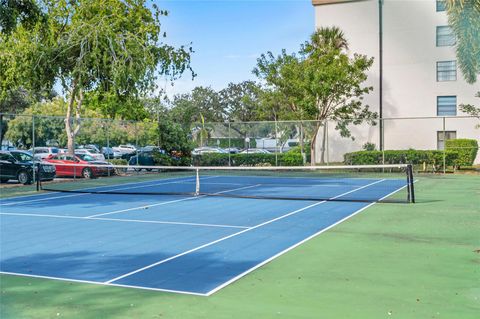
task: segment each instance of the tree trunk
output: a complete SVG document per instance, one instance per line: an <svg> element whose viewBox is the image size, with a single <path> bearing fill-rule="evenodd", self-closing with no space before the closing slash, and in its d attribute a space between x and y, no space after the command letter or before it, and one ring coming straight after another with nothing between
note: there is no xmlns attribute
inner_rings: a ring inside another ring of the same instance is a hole
<svg viewBox="0 0 480 319"><path fill-rule="evenodd" d="M328 123L326 121L323 126L322 146L321 149L321 156L320 163L323 164L325 163L325 155L326 147L327 131L327 127Z"/></svg>
<svg viewBox="0 0 480 319"><path fill-rule="evenodd" d="M316 163L316 151L315 147L318 133L321 125L321 122L318 122L313 133L313 135L310 147L311 155L311 164L313 167Z"/></svg>
<svg viewBox="0 0 480 319"><path fill-rule="evenodd" d="M67 109L65 121L65 126L67 138L67 144L68 154L74 155L75 151L75 138L79 131L81 126L80 117L80 113L82 105L83 99L83 92L80 88L77 93L76 82L74 82L70 97L69 102ZM75 118L72 119L72 113L75 106ZM76 99L76 95L78 92L78 99ZM76 107L75 105L76 101Z"/></svg>

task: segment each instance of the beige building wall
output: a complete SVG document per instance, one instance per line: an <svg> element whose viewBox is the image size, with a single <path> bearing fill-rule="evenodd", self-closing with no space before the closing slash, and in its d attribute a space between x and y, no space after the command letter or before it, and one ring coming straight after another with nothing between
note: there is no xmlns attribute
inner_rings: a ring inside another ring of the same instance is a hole
<svg viewBox="0 0 480 319"><path fill-rule="evenodd" d="M473 85L466 83L457 64L457 81L437 82L437 62L456 60L455 46L436 47L436 27L448 25L446 12L436 12L436 0L384 0L383 13L383 118L433 117L433 119L414 120L410 119L385 121L385 149L438 149L437 132L443 130L456 132L457 138L474 138L480 141L480 130L475 129L476 120L462 118L464 114L457 108L457 116L445 119L445 125L442 117L437 117L437 96L457 96L457 105L462 103L478 105L479 99L474 96L480 89L480 81ZM374 91L365 98L365 103L371 106L372 110L379 110L379 9L377 0L350 1L314 0L316 28L324 26L338 26L343 30L348 41L350 52L364 54L375 59L374 64L368 74L368 80L366 84L374 87ZM331 161L341 161L344 153L348 151L360 150L364 142L372 142L379 146L379 127L369 127L365 125L354 128L355 141L346 140L334 132L333 124L329 128L330 135L329 152ZM480 154L476 161L480 162Z"/></svg>

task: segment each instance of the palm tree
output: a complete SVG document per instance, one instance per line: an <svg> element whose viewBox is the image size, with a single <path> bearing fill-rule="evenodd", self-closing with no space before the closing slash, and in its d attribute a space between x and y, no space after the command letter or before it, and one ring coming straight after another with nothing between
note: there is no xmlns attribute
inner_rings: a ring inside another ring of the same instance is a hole
<svg viewBox="0 0 480 319"><path fill-rule="evenodd" d="M466 81L471 84L475 83L480 72L480 0L447 0L447 7L448 21L456 36L457 40L456 52L459 65ZM480 108L467 104L461 104L460 109L464 112L480 119ZM476 96L480 98L480 90ZM475 127L480 128L480 123Z"/></svg>
<svg viewBox="0 0 480 319"><path fill-rule="evenodd" d="M323 52L326 52L331 49L344 50L348 50L348 43L345 37L343 32L337 27L321 27L315 32L311 35L310 42L306 43L303 48L303 52L309 54L315 50L319 50Z"/></svg>
<svg viewBox="0 0 480 319"><path fill-rule="evenodd" d="M476 82L478 74L480 74L480 0L447 0L447 11L449 24L452 28L456 36L457 40L456 51L459 64L465 79L468 83L472 84Z"/></svg>
<svg viewBox="0 0 480 319"><path fill-rule="evenodd" d="M310 38L310 42L304 44L302 52L314 59L313 54L326 54L334 50L338 50L339 52L348 50L348 42L340 28L333 26L335 27L321 27L312 34ZM317 123L318 126L323 126L323 131L321 151L320 163L325 164L325 157L327 137L328 127L328 117L321 123ZM315 152L314 150L317 139L317 135L315 133L311 141L311 164L315 166ZM318 130L314 131L318 133Z"/></svg>

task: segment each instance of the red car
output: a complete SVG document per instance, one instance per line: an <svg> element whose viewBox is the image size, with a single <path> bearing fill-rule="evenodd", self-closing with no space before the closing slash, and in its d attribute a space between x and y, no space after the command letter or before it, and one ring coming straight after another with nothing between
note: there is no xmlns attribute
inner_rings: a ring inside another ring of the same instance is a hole
<svg viewBox="0 0 480 319"><path fill-rule="evenodd" d="M56 155L52 155L45 159L45 161L56 165L56 177L75 177L94 178L100 176L108 176L114 174L114 168L110 163L102 161L97 161L88 155L74 156L66 154L60 154Z"/></svg>

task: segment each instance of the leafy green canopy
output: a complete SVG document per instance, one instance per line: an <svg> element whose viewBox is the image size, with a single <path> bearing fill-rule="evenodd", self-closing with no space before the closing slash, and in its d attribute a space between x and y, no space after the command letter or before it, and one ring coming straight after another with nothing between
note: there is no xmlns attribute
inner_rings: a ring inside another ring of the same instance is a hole
<svg viewBox="0 0 480 319"><path fill-rule="evenodd" d="M75 138L80 132L84 98L93 105L97 104L103 113L113 117L119 113L124 116L139 114L139 103L128 103L154 90L159 74L174 79L190 68L190 57L193 48L181 47L177 49L160 41L167 36L161 30L160 17L167 14L154 5L149 9L145 0L74 0L68 1L40 0L35 2L41 13L42 18L29 23L20 23L8 33L4 32L0 34L0 99L5 98L9 92L21 87L34 92L49 92L57 83L61 85L68 98L65 126L69 152L73 153ZM105 101L109 108L101 108Z"/></svg>
<svg viewBox="0 0 480 319"><path fill-rule="evenodd" d="M270 52L261 55L253 72L266 83L267 99L271 108L280 118L312 119L318 121L317 126L313 129L311 139L311 154L315 156L315 143L320 127L327 128L322 123L327 120L335 122L342 136L353 138L349 129L349 124L357 125L365 121L374 125L377 114L369 110L369 106L363 104L363 96L374 89L362 85L367 78L366 71L373 65L373 58L368 58L363 55L355 54L351 58L347 52L348 44L342 32L336 27L319 29L311 37L310 41L305 43L297 53L287 54L284 49L280 55L275 56Z"/></svg>
<svg viewBox="0 0 480 319"><path fill-rule="evenodd" d="M471 84L475 83L480 72L480 1L476 0L447 0L447 8L448 20L457 38L457 44L456 46L458 62L466 81Z"/></svg>

